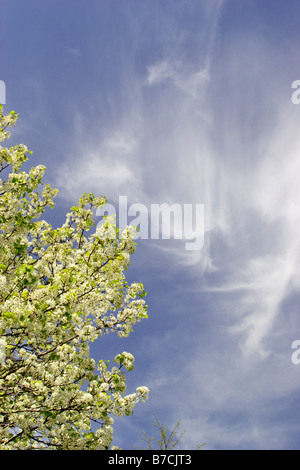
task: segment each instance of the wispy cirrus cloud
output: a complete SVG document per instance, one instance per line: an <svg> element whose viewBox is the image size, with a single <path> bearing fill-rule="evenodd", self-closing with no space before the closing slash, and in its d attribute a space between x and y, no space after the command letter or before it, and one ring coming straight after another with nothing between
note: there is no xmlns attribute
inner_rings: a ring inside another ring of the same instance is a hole
<svg viewBox="0 0 300 470"><path fill-rule="evenodd" d="M150 65L148 68L147 84L151 86L161 84L169 81L172 84L180 90L188 95L190 95L192 99L198 99L202 97L206 91L206 87L209 81L209 70L205 68L199 71L187 72L182 64L169 62L165 59L157 63Z"/></svg>
<svg viewBox="0 0 300 470"><path fill-rule="evenodd" d="M119 72L124 81L121 104L114 101L116 119L107 122L101 136L95 134L85 143L85 132L79 132L78 151L63 166L67 182L61 177L61 185L68 196L81 193L82 185L113 199L126 194L131 203L205 204L205 246L198 252L189 252L167 243L149 244L151 254L145 264L149 271L153 265L162 266L160 275L172 279L181 267L187 278L175 287L162 309L172 330L166 335L151 332L144 340L143 354L149 359L146 374L152 387L154 408L171 407L173 418L186 394L186 383L190 386L188 402L183 407L189 442L196 436L202 442L202 429L209 443L227 447L275 447L288 426L289 416L283 425L271 426L273 409L284 394L293 394L297 389L297 381L290 366L290 337L289 324L282 329L285 316L289 316L289 297L299 291L299 257L300 253L298 208L300 200L298 177L300 168L298 154L300 140L297 133L295 108L291 108L289 88L280 88L285 80L284 66L276 75L277 80L272 81L274 62L268 63L268 56L281 63L282 58L268 37L239 29L234 36L221 37L219 25L226 2L201 2L205 27L191 38L186 31L176 35L178 25L170 20L170 37L177 38L173 47L162 44L158 54L145 62L137 74L132 62ZM192 57L185 52L185 40L194 46ZM188 350L188 358L181 352ZM130 50L130 61L135 54Z"/></svg>
<svg viewBox="0 0 300 470"><path fill-rule="evenodd" d="M298 137L290 132L293 115L278 121L276 130L267 138L270 126L263 115L262 103L257 103L257 118L265 129L253 136L249 130L253 127L254 111L245 97L244 109L239 105L243 80L238 85L234 64L243 49L243 57L248 54L248 62L243 60L241 74L251 73L251 58L255 56L255 62L268 77L268 65L263 61L271 47L267 42L242 36L240 43L231 41L222 53L222 67L216 64L220 57L215 50L216 43L220 49L218 25L225 2L217 1L202 4L206 27L194 38L194 46L202 49L201 59L191 58L182 53L187 35L180 34L173 50L168 47L157 59L145 64L143 79L135 75L132 66L120 71L127 79L119 119L110 127L108 122L105 132L84 144L85 134L78 119L75 133L79 135L78 150L59 170L57 180L65 197L73 198L80 194L82 185L116 200L120 194L127 195L131 203L198 203L205 204L205 247L199 252L174 251L174 246L159 246L163 251L169 253L186 266L193 266L203 276L215 272L215 277L205 277L205 289L223 294L236 292L233 321L229 330L239 335L250 350L263 352L262 342L271 330L280 310L280 304L287 294L291 280L297 277L298 244L289 233L293 225L298 223L297 208L300 200L297 182L298 166L296 152ZM223 89L214 94L217 79L216 74L219 70L226 79ZM253 94L259 80L255 71L253 84L247 82L247 95ZM268 81L260 84L260 90L271 93ZM224 106L223 93L226 93L226 103L232 101L232 109ZM232 87L229 81L231 74L233 78ZM176 37L176 24L172 36ZM286 166L286 154L290 162ZM260 61L259 47L262 51Z"/></svg>

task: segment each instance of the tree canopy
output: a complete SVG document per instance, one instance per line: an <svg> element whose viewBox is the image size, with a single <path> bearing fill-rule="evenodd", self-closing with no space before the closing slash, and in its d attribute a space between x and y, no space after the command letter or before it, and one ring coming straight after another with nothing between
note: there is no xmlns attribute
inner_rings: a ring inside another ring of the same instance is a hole
<svg viewBox="0 0 300 470"><path fill-rule="evenodd" d="M30 153L25 145L20 144L9 148L0 146L0 271L0 346L2 350L0 369L0 449L109 449L112 445L114 417L131 414L136 403L147 399L149 390L145 386L138 387L135 393L126 394L126 372L133 369L134 356L127 352L116 354L112 368L104 358L96 364L89 351L90 344L106 333L115 332L122 337L129 336L134 324L147 317L144 286L139 282L128 284L124 273L129 265L131 254L135 251L134 230L129 226L120 235L113 219L107 217L102 225L97 228L94 218L95 210L106 203L106 198L84 193L77 204L71 208L63 225L55 229L41 217L46 208L54 208L53 200L58 191L43 183L45 167L39 164L28 172L21 170ZM0 105L0 142L11 137L7 127L14 125L18 116L14 111L5 116ZM111 233L117 233L118 237L111 237Z"/></svg>

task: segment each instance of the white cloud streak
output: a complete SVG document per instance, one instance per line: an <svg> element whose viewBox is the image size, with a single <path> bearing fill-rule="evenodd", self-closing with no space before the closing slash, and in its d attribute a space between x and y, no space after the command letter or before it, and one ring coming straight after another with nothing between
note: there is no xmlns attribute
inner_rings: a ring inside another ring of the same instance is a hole
<svg viewBox="0 0 300 470"><path fill-rule="evenodd" d="M289 96L285 97L287 105L283 107L284 118L278 121L276 128L268 138L261 133L263 140L241 142L242 127L235 127L239 117L235 108L228 110L230 117L220 126L215 128L214 116L218 111L218 103L213 103L211 68L213 63L214 49L223 2L204 2L206 21L205 43L199 42L198 46L206 47L203 63L195 64L173 54L166 54L146 67L146 81L142 81L133 75L127 81L131 89L123 90L128 96L126 115L120 115L119 123L85 148L79 143L79 152L61 166L57 181L65 197L72 198L79 195L83 186L117 200L119 195L127 195L130 203L170 203L205 203L205 215L206 245L200 252L178 252L177 259L187 266L191 265L201 273L218 272L221 276L226 272L226 280L216 285L207 285L209 290L223 294L236 292L236 303L233 309L233 324L228 331L238 333L243 340L243 351L266 353L262 345L280 311L281 303L289 291L291 280L298 279L297 266L299 255L299 242L292 232L299 224L298 210L300 199L297 177L300 163L296 153L299 146L299 138L293 130L293 115L284 111L290 104ZM230 261L216 250L216 241L224 243L231 257ZM247 144L247 156L259 151L250 164L244 152ZM76 131L81 139L84 132L79 130L83 123L78 119ZM174 255L173 247L166 245L160 249ZM229 147L215 146L215 136ZM222 73L230 73L232 62L229 54L227 70ZM257 58L257 44L249 52ZM236 102L236 91L231 89L232 99ZM239 44L234 47L239 51Z"/></svg>
<svg viewBox="0 0 300 470"><path fill-rule="evenodd" d="M259 402L262 411L265 402L275 400L285 393L293 393L297 388L294 369L290 369L289 332L286 328L278 333L275 326L286 313L284 302L300 288L299 264L300 258L299 219L300 187L298 181L300 170L300 138L295 125L296 113L287 90L277 96L277 102L272 104L277 119L266 116L263 102L251 103L249 96L255 99L258 81L262 95L275 96L277 91L269 82L256 76L245 86L243 76L251 73L251 58L263 77L270 74L265 57L276 53L268 43L258 40L251 43L244 37L224 52L222 67L214 62L217 56L214 47L217 40L223 2L204 2L209 33L204 41L195 39L196 46L206 48L203 60L195 63L187 58L166 52L147 64L142 80L133 74L127 81L132 88L128 94L128 115L120 115L120 122L86 149L84 162L80 159L82 144L75 159L64 164L63 174L68 175L66 183L59 181L68 197L81 192L82 183L88 183L91 189L115 197L127 195L130 203L205 203L206 246L199 252L175 251L171 245L160 244L160 254L164 260L169 256L168 269L181 262L183 269L190 269L195 279L190 290L213 296L210 307L211 321L217 332L207 331L213 345L206 350L196 343L190 366L179 379L172 367L183 368L183 358L169 359L159 368L157 345L149 342L147 353L153 363L148 372L149 382L160 406L164 390L172 388L174 410L177 402L183 401L187 382L191 391L188 399L185 422L190 434L201 441L205 431L205 440L235 446L256 446L275 447L284 432L284 425L270 429L268 412L261 418L252 414ZM230 78L222 90L214 93L216 70ZM191 324L196 323L202 312L194 305L187 321ZM241 73L240 83L235 77L235 57L244 57L237 75ZM236 419L232 426L223 423L228 413L236 412ZM222 335L222 349L218 348L218 335ZM249 423L244 432L239 421ZM199 343L206 335L199 331ZM170 398L162 402L171 406ZM189 325L186 334L194 331ZM244 106L240 102L241 97L246 100ZM286 356L280 348L287 349Z"/></svg>

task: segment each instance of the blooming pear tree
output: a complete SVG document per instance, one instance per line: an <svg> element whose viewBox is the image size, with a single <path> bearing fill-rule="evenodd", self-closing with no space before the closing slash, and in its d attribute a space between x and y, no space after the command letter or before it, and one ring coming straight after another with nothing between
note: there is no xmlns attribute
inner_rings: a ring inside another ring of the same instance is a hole
<svg viewBox="0 0 300 470"><path fill-rule="evenodd" d="M95 230L94 211L106 203L106 199L85 193L67 215L65 223L59 228L55 229L41 217L46 208L54 208L53 199L58 191L41 182L46 168L39 165L26 172L21 167L28 159L28 149L21 144L10 148L0 147L0 275L0 346L2 350L0 365L0 449L12 449L104 450L112 447L114 417L132 414L136 402L147 400L149 389L143 386L131 394L126 394L126 372L133 369L134 356L124 351L116 356L112 368L105 359L96 363L89 353L89 345L105 333L115 332L122 337L128 336L134 324L147 317L143 285L139 283L127 284L124 274L135 248L134 233L130 226L117 237L111 237L111 233L118 233L114 220L108 217L102 225ZM0 142L9 138L8 127L14 125L17 119L16 113L4 114L0 105Z"/></svg>

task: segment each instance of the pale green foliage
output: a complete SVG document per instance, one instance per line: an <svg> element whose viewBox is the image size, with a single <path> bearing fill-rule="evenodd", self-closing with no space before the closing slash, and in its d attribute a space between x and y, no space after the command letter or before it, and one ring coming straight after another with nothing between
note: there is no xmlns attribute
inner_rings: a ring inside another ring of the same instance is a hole
<svg viewBox="0 0 300 470"><path fill-rule="evenodd" d="M84 193L77 206L72 207L63 226L54 230L50 224L40 218L46 208L54 206L53 199L57 192L41 182L46 168L40 165L27 172L20 170L27 157L28 151L24 144L9 148L0 147L0 192L0 343L5 345L5 360L0 362L0 449L32 449L36 448L71 449L106 449L111 447L113 416L129 415L138 401L147 399L148 387L139 387L134 394L126 395L126 379L124 370L133 370L133 356L126 352L115 356L116 365L110 369L105 359L96 364L89 354L89 342L97 340L103 333L116 332L120 336L128 336L134 324L147 316L142 283L127 284L124 274L135 247L133 230L125 231L120 238L109 238L110 229L116 230L114 222L108 218L102 226L87 237L87 233L95 224L93 217L96 209L104 205L107 199ZM0 106L0 142L10 137L6 127L14 125L18 116L13 112L5 117Z"/></svg>

